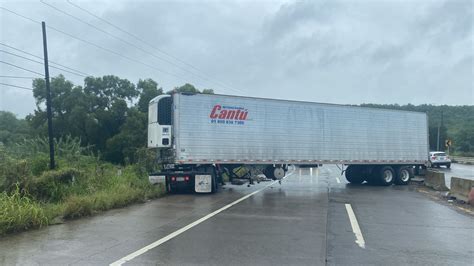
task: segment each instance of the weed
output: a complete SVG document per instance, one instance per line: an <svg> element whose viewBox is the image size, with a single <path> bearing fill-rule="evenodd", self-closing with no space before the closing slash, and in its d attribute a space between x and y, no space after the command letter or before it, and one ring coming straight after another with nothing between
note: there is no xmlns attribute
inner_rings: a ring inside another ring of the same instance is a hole
<svg viewBox="0 0 474 266"><path fill-rule="evenodd" d="M0 193L0 235L11 232L15 232L44 226L48 224L48 219L42 207L27 196L20 193L19 187L10 195L5 192Z"/></svg>

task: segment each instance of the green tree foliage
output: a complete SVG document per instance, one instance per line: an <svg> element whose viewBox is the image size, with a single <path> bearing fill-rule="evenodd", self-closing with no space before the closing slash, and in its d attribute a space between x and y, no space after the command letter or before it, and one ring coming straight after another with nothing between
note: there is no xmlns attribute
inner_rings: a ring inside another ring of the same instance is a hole
<svg viewBox="0 0 474 266"><path fill-rule="evenodd" d="M203 89L202 92L202 94L214 94L214 90L212 89Z"/></svg>
<svg viewBox="0 0 474 266"><path fill-rule="evenodd" d="M17 118L13 113L4 111L0 111L0 143L7 145L15 143L30 136L31 132L30 128L25 120Z"/></svg>
<svg viewBox="0 0 474 266"><path fill-rule="evenodd" d="M162 88L158 88L158 85L154 80L150 79L141 80L141 78L137 84L137 89L140 93L139 102L138 100L137 106L138 110L143 113L147 113L148 111L148 105L150 101L151 100L155 97L159 95L163 94L163 92Z"/></svg>
<svg viewBox="0 0 474 266"><path fill-rule="evenodd" d="M198 94L200 93L205 94L214 94L214 90L212 89L203 89L202 92L198 89L193 86L192 84L187 83L182 86L178 87L176 87L172 90L167 92L167 94L171 94L177 92L183 93Z"/></svg>
<svg viewBox="0 0 474 266"><path fill-rule="evenodd" d="M83 87L77 86L60 75L51 79L51 85L53 120L53 125L55 137L69 136L81 139L81 144L92 148L95 153L100 153L106 160L116 163L132 163L138 160L136 153L138 149L146 147L148 102L158 95L163 94L163 89L159 87L157 82L151 79L140 79L136 85L125 79L110 75L101 77L89 77L85 78ZM38 134L43 136L47 134L47 124L45 103L47 98L44 79L37 79L33 81L34 95L37 107L34 114L27 116L28 123ZM191 84L186 84L170 92L200 93L200 91ZM202 93L213 93L213 90L205 89Z"/></svg>
<svg viewBox="0 0 474 266"><path fill-rule="evenodd" d="M454 148L455 146L457 150L458 151L467 154L473 155L474 153L474 121L471 120L471 121L462 126L461 127L461 128L456 131L453 137Z"/></svg>

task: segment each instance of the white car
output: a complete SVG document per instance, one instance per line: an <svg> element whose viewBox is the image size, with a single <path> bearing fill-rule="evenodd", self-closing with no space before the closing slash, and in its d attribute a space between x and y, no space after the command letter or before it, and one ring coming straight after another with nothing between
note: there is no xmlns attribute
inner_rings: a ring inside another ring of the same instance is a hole
<svg viewBox="0 0 474 266"><path fill-rule="evenodd" d="M429 160L431 167L439 167L443 165L447 167L445 168L450 168L451 164L451 161L445 152L435 151L429 153Z"/></svg>

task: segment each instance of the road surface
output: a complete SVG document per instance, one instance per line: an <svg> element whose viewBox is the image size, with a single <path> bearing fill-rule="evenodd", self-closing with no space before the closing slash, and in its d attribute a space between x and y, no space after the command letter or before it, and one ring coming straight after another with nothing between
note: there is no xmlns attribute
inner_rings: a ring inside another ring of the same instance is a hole
<svg viewBox="0 0 474 266"><path fill-rule="evenodd" d="M0 242L0 265L106 265L112 263L130 265L346 265L474 265L474 218L430 199L410 186L377 187L365 185L354 186L346 183L336 167L327 166L317 169L297 169L284 180L283 184L264 182L248 188L244 186L229 186L215 195L172 195L143 204L104 213L96 216L2 238Z"/></svg>
<svg viewBox="0 0 474 266"><path fill-rule="evenodd" d="M469 179L474 180L474 165L470 165L453 163L450 169L448 169L443 166L442 166L438 168L433 168L434 170L444 172L445 174L445 180L447 187L450 187L451 177L457 177Z"/></svg>

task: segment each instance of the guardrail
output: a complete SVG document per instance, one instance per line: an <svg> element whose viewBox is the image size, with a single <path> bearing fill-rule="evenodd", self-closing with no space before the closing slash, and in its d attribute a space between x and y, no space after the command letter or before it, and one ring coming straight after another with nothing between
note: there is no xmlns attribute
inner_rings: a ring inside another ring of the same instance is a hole
<svg viewBox="0 0 474 266"><path fill-rule="evenodd" d="M452 160L452 162L456 163L469 164L470 164L474 165L474 157L466 157L454 156L450 156Z"/></svg>

